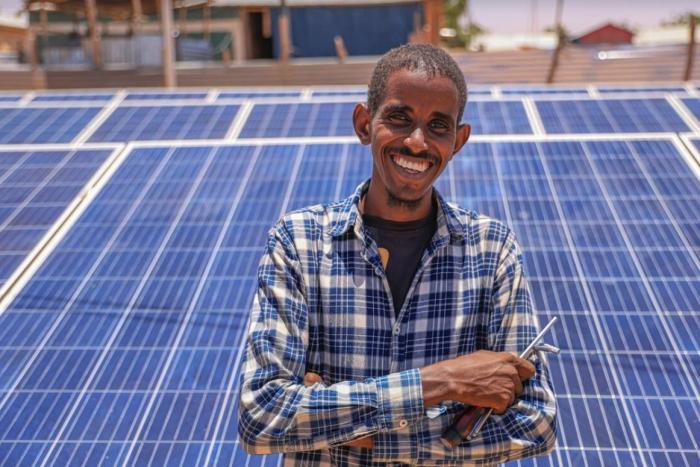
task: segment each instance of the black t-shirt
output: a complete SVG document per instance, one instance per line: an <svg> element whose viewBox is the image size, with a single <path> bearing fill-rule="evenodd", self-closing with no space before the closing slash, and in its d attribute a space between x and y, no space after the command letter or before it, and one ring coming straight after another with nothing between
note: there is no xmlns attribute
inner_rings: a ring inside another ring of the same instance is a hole
<svg viewBox="0 0 700 467"><path fill-rule="evenodd" d="M363 215L363 220L367 230L377 244L387 277L392 295L395 312L397 316L405 299L424 251L435 233L437 226L437 213L434 201L431 213L425 218L413 221L403 222L392 221L368 215Z"/></svg>

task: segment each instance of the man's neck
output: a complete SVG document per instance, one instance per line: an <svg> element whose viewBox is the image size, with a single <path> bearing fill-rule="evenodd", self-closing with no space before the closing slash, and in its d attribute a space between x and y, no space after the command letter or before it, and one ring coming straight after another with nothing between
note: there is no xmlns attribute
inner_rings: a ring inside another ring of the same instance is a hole
<svg viewBox="0 0 700 467"><path fill-rule="evenodd" d="M413 221L425 218L431 213L432 205L432 189L425 194L415 205L410 205L396 200L392 200L390 195L376 185L371 183L368 190L361 200L360 205L360 213L369 215L387 220L398 222L404 222Z"/></svg>

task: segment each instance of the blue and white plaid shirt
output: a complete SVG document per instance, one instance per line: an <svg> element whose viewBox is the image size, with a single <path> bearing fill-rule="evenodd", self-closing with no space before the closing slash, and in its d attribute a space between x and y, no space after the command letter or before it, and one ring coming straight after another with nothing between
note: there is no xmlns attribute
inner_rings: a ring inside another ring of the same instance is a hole
<svg viewBox="0 0 700 467"><path fill-rule="evenodd" d="M352 196L337 204L319 205L289 213L271 229L258 271L258 289L253 304L241 385L238 431L246 450L259 454L286 452L287 465L367 465L391 463L442 464L496 463L549 452L555 443L555 401L545 361L535 356L536 375L524 384L523 395L502 415L492 415L477 438L450 451L439 440L442 432L466 405L448 400L435 407L424 407L419 367L483 349L521 352L537 334L538 326L523 273L519 247L511 230L499 222L448 203L436 192L438 207L437 231L425 251L398 317L394 312L389 286L376 244L364 228L358 205L369 184L365 181ZM374 438L374 449L345 447L341 444L372 434ZM324 382L304 387L304 374L310 371L319 374Z"/></svg>

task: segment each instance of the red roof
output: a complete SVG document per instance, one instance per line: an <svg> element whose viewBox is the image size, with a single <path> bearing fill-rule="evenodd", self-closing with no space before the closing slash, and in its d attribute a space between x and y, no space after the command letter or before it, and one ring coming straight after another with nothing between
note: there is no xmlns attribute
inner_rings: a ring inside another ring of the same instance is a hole
<svg viewBox="0 0 700 467"><path fill-rule="evenodd" d="M585 44L612 43L631 43L634 33L628 29L611 23L607 23L587 33L573 39L571 42Z"/></svg>

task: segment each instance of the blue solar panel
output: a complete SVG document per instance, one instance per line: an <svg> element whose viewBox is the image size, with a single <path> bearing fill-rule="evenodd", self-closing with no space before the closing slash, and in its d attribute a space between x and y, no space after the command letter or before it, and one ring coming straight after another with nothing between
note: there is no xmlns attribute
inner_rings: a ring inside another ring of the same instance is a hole
<svg viewBox="0 0 700 467"><path fill-rule="evenodd" d="M52 93L38 94L33 97L32 102L51 102L74 101L98 101L102 102L111 100L114 96L114 93L84 93L74 92L72 93Z"/></svg>
<svg viewBox="0 0 700 467"><path fill-rule="evenodd" d="M642 94L659 93L688 93L684 86L677 86L597 86L598 92L602 94L629 93L638 93Z"/></svg>
<svg viewBox="0 0 700 467"><path fill-rule="evenodd" d="M0 151L0 289L20 264L65 210L112 151L106 150L87 150L65 151L46 150L24 151Z"/></svg>
<svg viewBox="0 0 700 467"><path fill-rule="evenodd" d="M356 103L300 103L296 104L255 104L239 136L243 138L264 138L287 137L316 136L350 136L355 134L350 117Z"/></svg>
<svg viewBox="0 0 700 467"><path fill-rule="evenodd" d="M10 108L0 108L0 144L59 143L69 143L85 128L101 109L101 107L62 107Z"/></svg>
<svg viewBox="0 0 700 467"><path fill-rule="evenodd" d="M684 104L690 111L698 122L700 122L700 98L685 98L681 100Z"/></svg>
<svg viewBox="0 0 700 467"><path fill-rule="evenodd" d="M202 139L219 139L224 137L228 131L238 111L239 106L233 105L193 105L171 106L130 106L122 105L113 111L101 126L90 136L90 141L97 142L113 142L143 140Z"/></svg>
<svg viewBox="0 0 700 467"><path fill-rule="evenodd" d="M372 170L368 149L358 144L308 145L135 148L0 318L0 457L13 463L164 464L277 465L277 456L246 456L236 440L236 405L241 343L254 286L255 265L267 230L283 211L344 196ZM700 252L697 241L700 183L669 139L469 143L448 167L438 185L447 198L508 221L520 238L533 297L542 319L557 314L562 320L552 337L563 353L551 361L559 408L559 448L551 456L523 462L527 465L667 465L694 465L699 458L693 434L700 430L700 403L697 397L700 340L694 330L700 323Z"/></svg>
<svg viewBox="0 0 700 467"><path fill-rule="evenodd" d="M125 100L129 101L150 100L203 100L208 96L208 92L204 91L198 92L176 91L165 92L155 91L148 91L140 92L132 91L125 96Z"/></svg>
<svg viewBox="0 0 700 467"><path fill-rule="evenodd" d="M521 86L518 87L514 86L503 86L501 89L501 93L505 96L522 96L561 95L565 95L588 96L589 94L587 88L583 87L557 87L553 86L549 87Z"/></svg>
<svg viewBox="0 0 700 467"><path fill-rule="evenodd" d="M252 99L257 98L271 98L284 97L297 98L301 96L301 91L297 90L261 91L221 91L218 95L217 99L239 99L248 98Z"/></svg>
<svg viewBox="0 0 700 467"><path fill-rule="evenodd" d="M337 96L347 96L354 97L362 99L366 98L367 94L367 88L360 88L358 89L318 89L312 91L312 97Z"/></svg>
<svg viewBox="0 0 700 467"><path fill-rule="evenodd" d="M468 92L468 96L488 96L492 95L492 91L488 88L474 87L468 86L467 90Z"/></svg>
<svg viewBox="0 0 700 467"><path fill-rule="evenodd" d="M0 102L17 102L22 99L23 95L9 94L0 94Z"/></svg>
<svg viewBox="0 0 700 467"><path fill-rule="evenodd" d="M535 102L546 132L554 134L563 133L609 133L632 132L674 132L688 131L687 125L666 100L658 98L645 98L647 99L563 100L539 100Z"/></svg>
<svg viewBox="0 0 700 467"><path fill-rule="evenodd" d="M486 134L525 134L532 133L532 129L522 102L518 101L472 101L467 103L463 121L471 125L473 135Z"/></svg>

